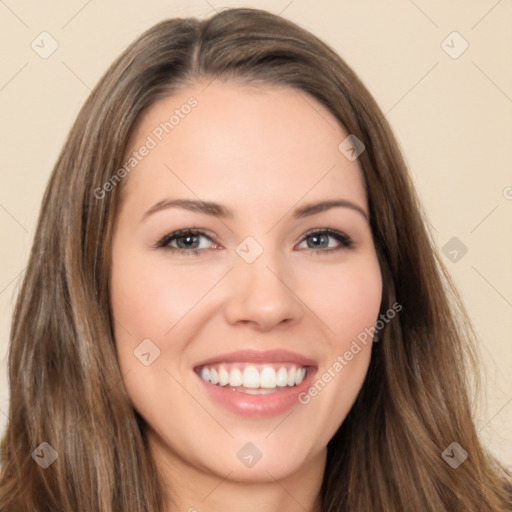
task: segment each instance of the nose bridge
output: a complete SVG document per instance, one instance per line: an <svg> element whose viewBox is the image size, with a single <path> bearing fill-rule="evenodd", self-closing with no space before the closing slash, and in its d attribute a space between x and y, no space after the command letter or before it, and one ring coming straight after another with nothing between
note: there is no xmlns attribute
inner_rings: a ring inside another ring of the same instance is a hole
<svg viewBox="0 0 512 512"><path fill-rule="evenodd" d="M276 247L267 240L265 246L252 237L247 237L236 247L237 259L231 278L230 302L228 308L228 315L230 322L247 321L252 321L266 328L276 325L285 320L289 322L298 318L301 312L300 302L293 292L293 274L287 266Z"/></svg>

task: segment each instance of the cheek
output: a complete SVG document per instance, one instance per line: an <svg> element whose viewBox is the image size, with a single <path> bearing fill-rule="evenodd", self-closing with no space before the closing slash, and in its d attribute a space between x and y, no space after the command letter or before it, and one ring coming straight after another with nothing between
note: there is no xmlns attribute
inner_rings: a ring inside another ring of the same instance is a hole
<svg viewBox="0 0 512 512"><path fill-rule="evenodd" d="M201 327L209 304L207 294L219 279L219 274L214 272L206 265L197 265L186 268L175 264L171 266L165 258L154 258L148 262L148 256L125 250L119 256L114 249L111 279L111 296L116 348L122 373L128 377L124 379L126 389L135 407L148 418L161 411L160 394L154 391L165 389L172 397L182 396L182 389L170 375L180 375L179 382L189 369L187 365L186 352L187 345Z"/></svg>
<svg viewBox="0 0 512 512"><path fill-rule="evenodd" d="M379 313L382 294L382 280L379 265L375 256L369 254L367 257L353 260L350 264L344 265L319 267L317 272L305 272L299 281L301 285L300 295L304 301L319 318L327 329L326 336L333 348L342 349L348 343L367 328L374 326Z"/></svg>
<svg viewBox="0 0 512 512"><path fill-rule="evenodd" d="M313 383L306 393L299 397L301 402L306 408L311 422L320 430L324 429L325 438L318 442L326 442L335 432L350 410L365 379L371 355L372 345L372 330L379 315L382 293L382 279L377 257L370 255L367 258L352 261L350 265L340 265L331 269L326 268L309 277L304 274L302 292L303 296L308 298L308 306L317 314L325 328L322 338L322 359Z"/></svg>
<svg viewBox="0 0 512 512"><path fill-rule="evenodd" d="M160 339L190 311L212 284L212 276L197 266L197 270L183 270L178 267L170 268L164 263L148 263L147 258L133 254L118 258L112 269L111 291L113 314L118 324L122 324L128 332L132 333L136 337L153 337ZM123 330L119 329L121 336Z"/></svg>
<svg viewBox="0 0 512 512"><path fill-rule="evenodd" d="M182 408L193 408L193 404L183 396L182 389L170 375L177 375L175 367L186 344L190 331L184 334L183 329L187 322L194 319L194 307L212 284L211 271L209 277L202 271L181 271L176 266L170 269L163 258L161 262L154 261L148 262L148 256L124 249L117 253L114 245L111 278L111 298L115 340L119 362L124 378L124 384L130 398L135 407L146 419L150 418L157 423L168 416L163 414L162 391L178 400Z"/></svg>

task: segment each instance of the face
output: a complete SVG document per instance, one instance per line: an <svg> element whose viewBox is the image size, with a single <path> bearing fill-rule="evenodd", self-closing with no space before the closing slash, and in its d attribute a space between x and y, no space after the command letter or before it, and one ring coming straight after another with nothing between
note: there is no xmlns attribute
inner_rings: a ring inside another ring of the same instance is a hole
<svg viewBox="0 0 512 512"><path fill-rule="evenodd" d="M281 479L325 457L326 445L347 415L364 381L371 354L371 338L362 334L376 323L383 285L368 219L368 206L362 173L357 160L350 160L338 148L348 134L319 102L290 88L269 86L251 87L215 81L208 86L200 84L156 103L138 122L126 159L135 158L124 182L113 235L111 293L117 351L127 393L146 423L153 449L172 466L184 461L195 470L240 481L264 481Z"/></svg>

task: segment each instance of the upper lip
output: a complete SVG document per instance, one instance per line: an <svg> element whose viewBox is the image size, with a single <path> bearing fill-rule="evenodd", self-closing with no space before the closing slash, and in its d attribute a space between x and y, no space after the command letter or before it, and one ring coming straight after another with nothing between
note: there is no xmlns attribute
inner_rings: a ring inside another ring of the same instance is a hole
<svg viewBox="0 0 512 512"><path fill-rule="evenodd" d="M303 366L317 366L315 361L300 354L286 350L275 350L261 351L248 349L217 355L202 361L195 365L196 368L226 362L236 362L261 363L291 362Z"/></svg>

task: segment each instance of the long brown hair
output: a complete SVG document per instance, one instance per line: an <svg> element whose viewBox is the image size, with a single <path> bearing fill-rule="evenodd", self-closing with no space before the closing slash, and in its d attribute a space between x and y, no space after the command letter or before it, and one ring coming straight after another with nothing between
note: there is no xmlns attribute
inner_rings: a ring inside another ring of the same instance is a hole
<svg viewBox="0 0 512 512"><path fill-rule="evenodd" d="M83 106L53 170L44 198L27 270L16 303L11 332L9 359L10 407L7 430L1 446L0 508L5 512L51 511L162 512L167 498L147 446L143 422L126 396L116 355L109 295L109 275L112 227L121 186L114 186L106 193L94 193L122 167L129 138L139 117L155 102L203 79L284 85L306 93L325 105L348 131L364 142L366 149L359 157L366 181L372 230L384 281L383 311L396 302L404 306L399 315L382 329L381 342L374 345L369 371L354 406L330 443L322 491L322 511L505 511L512 506L510 475L480 444L472 416L473 401L468 390L479 380L471 325L426 229L424 217L395 138L383 114L360 80L337 53L310 33L276 15L256 9L226 9L206 20L172 19L158 24L139 37L111 66ZM455 441L469 454L456 470L440 454ZM59 456L46 470L34 461L45 441Z"/></svg>

